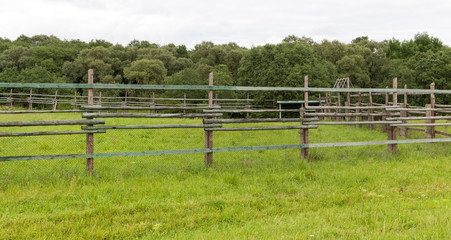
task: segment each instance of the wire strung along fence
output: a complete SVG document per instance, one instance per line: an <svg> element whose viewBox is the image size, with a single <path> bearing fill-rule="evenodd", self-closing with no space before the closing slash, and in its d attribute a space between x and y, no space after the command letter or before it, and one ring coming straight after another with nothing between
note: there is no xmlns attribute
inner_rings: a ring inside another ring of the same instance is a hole
<svg viewBox="0 0 451 240"><path fill-rule="evenodd" d="M86 171L91 174L94 169L94 158L100 158L148 156L199 153L204 153L204 166L213 166L213 153L256 150L289 149L300 149L300 158L309 159L309 148L316 148L353 146L388 145L388 153L397 154L398 144L415 143L451 142L451 134L445 131L436 131L437 126L451 126L451 104L435 104L435 94L451 94L451 90L437 90L432 83L430 89L419 89L397 88L397 78L393 79L393 88L374 89L352 88L313 88L308 86L308 76L304 77L304 87L263 87L213 86L213 72L209 77L209 85L140 85L94 84L94 70L88 70L88 84L0 83L0 88L17 89L31 88L36 89L87 89L86 99L75 95L70 102L76 108L69 110L57 110L57 103L62 101L55 92L53 97L52 110L33 110L31 104L40 99L30 91L29 100L30 107L26 110L12 110L11 103L15 100L12 89L8 100L9 110L0 112L3 116L22 113L54 113L68 111L82 112L82 119L70 120L8 121L0 122L0 127L11 129L0 133L0 137L9 137L51 135L86 135L85 141L79 140L79 144L85 144L87 150L82 153L38 154L23 155L11 154L0 157L0 162L27 160L62 159L86 159ZM185 149L155 149L140 151L94 151L95 144L94 136L120 130L129 131L145 129L204 129L204 147ZM149 98L142 99L152 101L141 105L118 102L106 105L102 98L96 102L94 92L104 89L139 90L161 90L208 91L208 103L201 105L187 105L185 93L182 105L158 105L154 94ZM214 91L240 91L251 92L280 91L304 92L303 106L295 109L283 109L275 107L258 108L249 104L251 99L247 98L244 105L222 105L215 102ZM300 136L298 144L214 147L213 142L214 132L236 132L285 130L298 129ZM387 141L314 143L309 142L309 131L318 129L323 125L354 125L358 127L367 124L371 130L376 125L382 126L382 131L387 132ZM125 119L202 119L202 123L142 124L138 125L106 123L110 120ZM430 94L430 103L423 107L408 105L408 94ZM81 130L35 131L35 127L64 126L81 125ZM421 139L406 139L398 140L398 128L402 137L407 137L409 131L424 131L426 136ZM320 100L318 106L310 105L309 94L325 92L325 104ZM249 117L261 114L271 114L290 113L291 117ZM382 95L385 99L385 103L373 102L373 95ZM16 132L17 127L33 127L30 132ZM263 126L259 123L286 123L291 125ZM231 118L229 114L239 114L247 117ZM344 92L346 96L344 107L340 96ZM398 104L398 94L402 95L404 102ZM52 115L43 115L44 119ZM423 119L426 123L417 123ZM363 102L368 97L368 103ZM411 127L426 127L421 129ZM27 144L26 139L21 144ZM443 137L437 138L437 134ZM356 102L351 100L357 98Z"/></svg>

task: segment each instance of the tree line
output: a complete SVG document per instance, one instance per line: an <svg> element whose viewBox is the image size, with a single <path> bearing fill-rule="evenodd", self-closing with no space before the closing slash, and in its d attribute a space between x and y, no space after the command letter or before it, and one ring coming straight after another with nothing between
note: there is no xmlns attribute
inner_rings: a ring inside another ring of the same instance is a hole
<svg viewBox="0 0 451 240"><path fill-rule="evenodd" d="M73 83L87 83L87 69L95 69L95 83L116 84L136 84L207 85L209 72L214 72L215 85L266 86L303 86L303 75L309 75L310 87L332 87L336 79L342 77L350 77L354 87L369 88L383 88L391 85L391 80L397 76L399 87L407 84L409 88L429 88L430 82L436 82L436 89L451 89L451 48L443 44L439 39L424 33L418 33L410 40L401 41L396 39L385 40L379 42L371 40L366 36L356 38L347 44L336 41L324 40L318 43L307 37L287 36L281 43L247 48L240 46L236 43L216 44L206 41L195 45L194 49L188 49L183 45L168 44L162 45L145 41L133 40L126 46L111 43L103 40L94 40L87 42L76 40L62 40L54 36L38 35L30 37L22 35L15 40L0 38L0 82ZM264 99L293 99L302 97L297 93L265 93L254 97ZM180 90L157 93L164 96L181 96ZM232 92L221 92L221 97L241 97ZM451 97L439 96L438 102L450 102ZM120 91L110 91L105 94L119 96L125 93ZM190 97L205 97L207 93L191 93ZM418 97L414 100L418 103L426 102L426 98ZM144 91L136 94L149 94Z"/></svg>

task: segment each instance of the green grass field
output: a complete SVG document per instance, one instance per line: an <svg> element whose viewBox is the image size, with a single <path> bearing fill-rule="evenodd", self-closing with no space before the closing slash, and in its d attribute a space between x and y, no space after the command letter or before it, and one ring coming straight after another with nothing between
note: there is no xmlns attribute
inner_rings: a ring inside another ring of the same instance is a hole
<svg viewBox="0 0 451 240"><path fill-rule="evenodd" d="M399 155L393 156L386 153L387 146L371 146L311 149L312 163L299 159L299 149L214 153L214 168L203 167L203 154L118 158L95 158L95 173L91 176L85 176L85 159L0 162L0 239L245 239L451 239L451 144L399 144ZM95 136L95 152L138 151L203 148L204 134L203 129L175 130L117 130ZM75 136L53 136L0 138L0 156L16 155L81 153L85 151L85 135ZM299 143L299 132L294 130L249 132L214 132L214 147L295 144ZM368 141L386 140L386 134L376 130L370 131L366 127L342 126L321 126L315 130L310 130L310 143ZM187 120L173 119L106 119L107 124L201 123L200 119ZM27 120L46 120L49 116L44 114L26 115L2 115L2 121ZM1 131L60 130L64 129L79 130L79 126L9 128ZM52 114L52 119L79 119L81 114ZM414 138L424 138L423 133L411 132Z"/></svg>

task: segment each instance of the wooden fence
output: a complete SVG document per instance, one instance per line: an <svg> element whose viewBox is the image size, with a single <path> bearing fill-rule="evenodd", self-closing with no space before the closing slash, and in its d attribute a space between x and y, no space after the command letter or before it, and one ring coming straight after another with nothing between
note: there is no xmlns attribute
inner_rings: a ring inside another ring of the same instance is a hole
<svg viewBox="0 0 451 240"><path fill-rule="evenodd" d="M437 90L433 83L430 89L417 89L397 88L397 79L393 79L393 87L381 89L359 89L309 88L307 75L304 80L304 87L257 87L213 86L213 74L210 74L209 86L159 85L110 85L93 83L93 71L89 70L88 84L47 84L25 83L0 83L0 87L14 88L49 88L66 89L81 88L89 90L85 105L81 106L82 120L35 121L21 122L0 122L0 127L26 126L73 125L82 125L82 131L67 131L12 133L0 133L1 137L48 135L86 134L86 154L29 155L25 156L0 156L0 161L87 158L86 170L90 174L94 168L94 158L105 157L140 156L197 153L205 153L205 165L210 167L213 163L213 152L221 152L255 150L286 149L300 149L300 157L309 159L309 148L375 145L387 145L390 153L397 154L397 144L416 143L451 142L451 138L436 138L437 134L450 137L449 133L436 131L435 126L450 126L451 123L436 123L435 120L451 120L451 105L435 103L435 94L451 94L451 90ZM171 128L203 128L205 133L205 147L200 149L163 150L157 151L94 153L94 135L120 129L169 129ZM197 90L207 90L209 98L207 106L108 106L95 104L94 89L134 89L138 90L147 89L172 89L192 91ZM299 91L304 92L304 100L305 106L299 109L287 109L223 108L214 104L213 90L246 91ZM213 133L217 131L247 131L286 130L295 129L300 131L300 144L213 148ZM382 131L387 132L387 141L354 142L340 143L309 143L309 129L314 130L322 125L354 125L358 127L368 125L370 129L375 125L383 125ZM130 125L105 125L105 118L203 118L203 124ZM225 113L278 113L281 112L290 112L298 115L293 118L223 118ZM407 100L408 94L430 94L430 103L423 107L409 106ZM259 123L269 123L272 122L285 122L294 124L287 126L267 126L225 127L224 124ZM417 131L419 129L410 127L426 127L425 134L425 139L410 139L398 140L398 128L402 137L407 137L410 130ZM325 93L326 104L322 106L309 106L309 95L316 92ZM57 109L36 111L29 107L29 111L2 111L1 114L55 112ZM385 96L385 103L379 103L373 102L372 94L381 94ZM154 110L168 110L179 111L175 113L155 113ZM425 120L425 123L407 123L412 120ZM404 102L398 104L398 94L402 94ZM346 93L346 98L343 105L340 94ZM129 113L125 111L129 110L146 111ZM364 104L363 97L368 98L368 102ZM357 101L352 101L352 97L357 97ZM333 92L337 94L336 98L332 97ZM319 121L326 118L330 121ZM358 95L351 95L352 91Z"/></svg>
<svg viewBox="0 0 451 240"><path fill-rule="evenodd" d="M75 89L74 95L63 95L59 94L57 89L54 95L46 94L39 94L33 93L33 87L29 93L19 92L15 92L12 87L9 93L0 93L0 103L8 103L9 111L13 111L15 103L20 104L20 109L27 105L29 111L33 110L33 107L37 105L42 106L51 106L53 112L68 112L67 110L72 109L74 113L83 111L77 111L80 107L88 105L88 96L79 95ZM93 97L94 105L105 107L122 107L126 106L131 107L155 107L155 110L166 110L171 107L184 107L188 108L195 107L207 107L209 98L188 98L187 93L183 93L183 97L173 98L155 97L155 92L151 92L151 97L134 97L125 92L125 96L102 96L102 91L100 90L97 95ZM248 94L246 99L235 99L219 98L217 94L213 100L214 105L223 108L242 109L257 108L261 106L254 104L255 99L250 99ZM267 100L266 103L270 105L275 105L274 100Z"/></svg>

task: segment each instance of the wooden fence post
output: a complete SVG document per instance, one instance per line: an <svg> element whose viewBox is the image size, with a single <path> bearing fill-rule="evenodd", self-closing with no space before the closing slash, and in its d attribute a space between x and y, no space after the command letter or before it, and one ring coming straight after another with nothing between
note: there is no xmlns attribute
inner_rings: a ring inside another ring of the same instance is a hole
<svg viewBox="0 0 451 240"><path fill-rule="evenodd" d="M435 95L436 94L432 93L430 95L430 100L431 108L434 109L435 107ZM432 138L435 138L435 126L431 126L431 134ZM431 83L430 85L430 89L433 90L435 90L435 83ZM430 114L432 118L433 117L435 116L435 112L433 109ZM431 123L435 123L435 120L432 119L430 122Z"/></svg>
<svg viewBox="0 0 451 240"><path fill-rule="evenodd" d="M128 92L126 90L125 95L123 106L126 107L127 105ZM127 113L127 110L124 110L124 113Z"/></svg>
<svg viewBox="0 0 451 240"><path fill-rule="evenodd" d="M86 136L86 154L93 154L94 152L94 134L89 132ZM87 158L86 169L86 170L88 174L92 174L94 165L94 159L92 158ZM88 91L88 106L92 106L94 102L93 88L89 88ZM94 82L94 74L93 69L89 69L88 72L88 84L93 84ZM94 118L87 118L87 120L91 120ZM86 126L93 126L92 124L88 125Z"/></svg>
<svg viewBox="0 0 451 240"><path fill-rule="evenodd" d="M350 96L350 92L347 92L346 95L346 101L345 106L350 107L351 101ZM346 122L350 121L351 117L347 116L345 118ZM347 84L347 89L351 88L350 87L350 83L348 79ZM350 111L351 110L347 109L346 108L345 113L350 113Z"/></svg>
<svg viewBox="0 0 451 240"><path fill-rule="evenodd" d="M12 111L13 101L13 90L11 87L10 92L9 107L9 111Z"/></svg>
<svg viewBox="0 0 451 240"><path fill-rule="evenodd" d="M186 107L186 93L184 93L183 107ZM185 110L184 108L183 113L186 114L186 109Z"/></svg>
<svg viewBox="0 0 451 240"><path fill-rule="evenodd" d="M309 134L308 129L300 129L300 143L301 145L305 144L309 144L308 143ZM303 159L309 159L309 149L307 148L301 147L300 150L300 158ZM299 118L300 116L300 125L303 125L303 119L305 116L305 110L304 108L300 108L299 113L300 113Z"/></svg>
<svg viewBox="0 0 451 240"><path fill-rule="evenodd" d="M309 134L308 129L300 129L300 132L301 144L308 144L308 142ZM306 109L309 105L309 93L307 89L305 92L304 90L304 106ZM309 159L309 149L307 148L302 148L301 153L301 158L308 159ZM300 120L302 126L303 117L304 118L305 116L305 110L303 107L300 111ZM307 88L308 88L308 75L305 75L304 78L304 87Z"/></svg>
<svg viewBox="0 0 451 240"><path fill-rule="evenodd" d="M369 105L367 105L371 107L373 106L372 93L370 90L369 95ZM374 121L374 116L371 116L372 113L373 115L373 110L371 109L369 109L368 112L370 114L368 118L369 121ZM372 130L372 128L373 130L375 126L373 124L369 124L368 127L368 128Z"/></svg>
<svg viewBox="0 0 451 240"><path fill-rule="evenodd" d="M55 111L56 111L57 103L58 99L57 101L58 92L56 89L55 95L53 101L53 105L52 110Z"/></svg>
<svg viewBox="0 0 451 240"><path fill-rule="evenodd" d="M101 107L102 103L102 91L100 91L99 94L98 101L98 105L100 105Z"/></svg>
<svg viewBox="0 0 451 240"><path fill-rule="evenodd" d="M331 92L328 92L328 96L329 100L328 105L330 107L332 107L332 101ZM328 113L332 113L332 109L329 108L328 111ZM332 116L329 116L329 120L332 120L333 119Z"/></svg>
<svg viewBox="0 0 451 240"><path fill-rule="evenodd" d="M341 96L340 92L338 92L337 97L338 97L337 100L337 106L340 107L341 107ZM341 116L337 116L337 121L340 122L342 121L342 117ZM336 113L341 113L341 109L336 109Z"/></svg>
<svg viewBox="0 0 451 240"><path fill-rule="evenodd" d="M32 111L32 107L33 109L32 104L32 100L33 102L32 97L32 89L30 89L29 105L29 111Z"/></svg>
<svg viewBox="0 0 451 240"><path fill-rule="evenodd" d="M427 126L425 130L426 136L427 139L431 139L434 138L433 135L433 130L432 126ZM433 115L433 111L431 110L427 110L426 113L426 117L432 117ZM426 104L425 108L427 109L431 109L432 108L432 104ZM433 123L433 121L432 119L429 119L425 120L425 123Z"/></svg>
<svg viewBox="0 0 451 240"><path fill-rule="evenodd" d="M403 137L407 137L407 127L400 127L400 136ZM406 117L408 116L408 112L404 110L402 111L400 111L400 117ZM405 104L402 104L402 108L407 108L407 104L403 103ZM407 122L407 120L401 120L403 124L406 124Z"/></svg>
<svg viewBox="0 0 451 240"><path fill-rule="evenodd" d="M388 133L388 140L397 140L397 127L395 126L391 126L387 125L388 127L387 131ZM388 152L392 154L397 154L397 144L389 144L388 147ZM397 92L393 92L392 95L392 97L393 107L397 108ZM394 78L393 81L393 89L396 90L397 88L397 78Z"/></svg>
<svg viewBox="0 0 451 240"><path fill-rule="evenodd" d="M307 108L309 106L308 101L309 97L308 96L309 92L308 94L308 90L307 90L305 91L304 92L304 107ZM308 88L308 75L305 75L304 78L304 88Z"/></svg>
<svg viewBox="0 0 451 240"><path fill-rule="evenodd" d="M249 97L249 93L247 94L246 105L246 109L249 109L250 107ZM246 116L246 118L249 118L249 114L247 111Z"/></svg>
<svg viewBox="0 0 451 240"><path fill-rule="evenodd" d="M72 109L77 110L77 90L75 90L74 93L74 98L73 102L74 104L74 108Z"/></svg>
<svg viewBox="0 0 451 240"><path fill-rule="evenodd" d="M389 94L387 91L385 94L385 106L389 107ZM387 132L388 126L387 124L382 124L382 132ZM382 121L386 121L386 116L382 116ZM384 109L383 112L385 114L386 114L389 112ZM388 89L388 86L385 88Z"/></svg>
<svg viewBox="0 0 451 240"><path fill-rule="evenodd" d="M325 106L329 106L329 99L327 91L326 93L325 102ZM329 109L325 109L324 113L325 111L325 113L329 113ZM330 119L330 117L327 117L325 118Z"/></svg>
<svg viewBox="0 0 451 240"><path fill-rule="evenodd" d="M321 95L320 93L318 97L319 101L319 105L321 108L322 104L321 99ZM323 113L323 110L321 109L319 109L319 113ZM323 120L323 117L321 116L320 115L319 120Z"/></svg>
<svg viewBox="0 0 451 240"><path fill-rule="evenodd" d="M205 148L209 148L209 149L213 148L213 131L209 131L205 130ZM205 166L209 167L212 166L213 162L213 153L211 152L206 152L205 155L204 162ZM213 92L214 91L210 90L208 92L208 106L211 107L213 106ZM209 86L213 86L213 73L212 71L209 75Z"/></svg>
<svg viewBox="0 0 451 240"><path fill-rule="evenodd" d="M403 137L407 137L408 132L408 128L406 127L400 127L400 136ZM403 97L404 102L402 106L402 108L407 108L408 106L407 92L404 92ZM408 112L404 110L402 111L400 111L400 117L408 117ZM405 124L407 123L407 120L402 120L402 123ZM407 85L405 83L404 88L405 89L407 89Z"/></svg>
<svg viewBox="0 0 451 240"><path fill-rule="evenodd" d="M152 92L152 101L151 106L154 107L155 107L155 92ZM153 108L152 113L153 114L155 114L155 110Z"/></svg>
<svg viewBox="0 0 451 240"><path fill-rule="evenodd" d="M357 107L361 107L361 92L358 92L358 98ZM356 116L356 121L362 121L362 117L360 116ZM362 113L362 110L360 109L356 109L356 113L358 114ZM357 124L356 127L358 128L361 126Z"/></svg>

